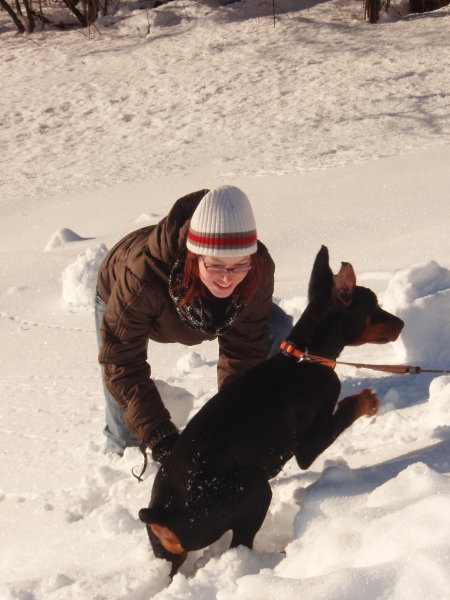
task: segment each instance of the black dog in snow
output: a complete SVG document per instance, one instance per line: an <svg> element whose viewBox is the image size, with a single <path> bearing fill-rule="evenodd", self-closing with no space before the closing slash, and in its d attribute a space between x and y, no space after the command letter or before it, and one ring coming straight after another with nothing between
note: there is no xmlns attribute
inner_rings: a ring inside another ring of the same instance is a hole
<svg viewBox="0 0 450 600"><path fill-rule="evenodd" d="M255 535L264 521L272 496L269 480L278 474L286 462L294 456L300 468L305 470L348 427L359 417L376 415L379 403L377 395L369 388L341 400L335 409L340 391L340 382L334 370L335 361L345 346L372 343L384 344L398 338L404 321L380 308L375 294L367 288L356 285L356 276L350 263L343 263L338 274L334 275L329 266L328 250L323 245L315 260L309 284L307 306L279 354L253 368L237 380L225 387L204 405L186 426L168 459L158 471L154 483L149 508L140 509L139 518L145 523L155 556L172 561L172 576L185 559L187 552L204 548L218 539L228 530L232 530L231 548L243 544L251 549Z"/></svg>

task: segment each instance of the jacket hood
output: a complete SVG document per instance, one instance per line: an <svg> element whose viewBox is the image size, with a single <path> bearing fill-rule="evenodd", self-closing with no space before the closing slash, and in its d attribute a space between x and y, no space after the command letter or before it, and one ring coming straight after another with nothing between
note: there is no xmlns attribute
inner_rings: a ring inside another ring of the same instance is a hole
<svg viewBox="0 0 450 600"><path fill-rule="evenodd" d="M186 240L191 218L200 201L209 190L203 189L184 196L176 201L168 215L164 218L153 228L148 237L148 250L153 263L160 270L162 270L167 277L171 268L186 247Z"/></svg>

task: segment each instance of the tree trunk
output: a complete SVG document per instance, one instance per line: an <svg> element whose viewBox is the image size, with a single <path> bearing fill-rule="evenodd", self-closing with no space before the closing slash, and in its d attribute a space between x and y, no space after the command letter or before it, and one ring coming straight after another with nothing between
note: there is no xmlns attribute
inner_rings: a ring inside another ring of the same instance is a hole
<svg viewBox="0 0 450 600"><path fill-rule="evenodd" d="M31 33L34 31L35 25L33 13L31 9L30 3L29 0L23 0L27 16L29 27L29 32Z"/></svg>
<svg viewBox="0 0 450 600"><path fill-rule="evenodd" d="M381 4L381 0L365 0L365 16L369 21L369 23L375 23L379 20Z"/></svg>
<svg viewBox="0 0 450 600"><path fill-rule="evenodd" d="M62 0L64 3L75 16L83 27L86 27L88 23L86 18L76 7L76 2L73 0Z"/></svg>
<svg viewBox="0 0 450 600"><path fill-rule="evenodd" d="M6 11L9 15L15 24L18 30L21 34L25 32L25 28L22 22L12 8L8 3L6 0L0 0L0 6L2 6Z"/></svg>
<svg viewBox="0 0 450 600"><path fill-rule="evenodd" d="M88 25L92 25L96 21L98 17L99 7L99 0L83 0L84 11L85 17Z"/></svg>

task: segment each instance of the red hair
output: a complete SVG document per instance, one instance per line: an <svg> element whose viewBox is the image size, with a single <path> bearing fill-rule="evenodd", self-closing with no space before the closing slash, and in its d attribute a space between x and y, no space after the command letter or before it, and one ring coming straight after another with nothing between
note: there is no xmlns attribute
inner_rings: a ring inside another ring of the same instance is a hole
<svg viewBox="0 0 450 600"><path fill-rule="evenodd" d="M180 302L179 306L181 307L195 298L207 299L208 295L208 291L206 287L200 279L198 259L201 256L188 250L185 263L184 272L180 285L187 288L187 292ZM250 255L250 259L252 268L241 283L236 288L239 294L240 300L245 304L249 302L258 288L262 280L264 265L264 260L257 254L255 253Z"/></svg>

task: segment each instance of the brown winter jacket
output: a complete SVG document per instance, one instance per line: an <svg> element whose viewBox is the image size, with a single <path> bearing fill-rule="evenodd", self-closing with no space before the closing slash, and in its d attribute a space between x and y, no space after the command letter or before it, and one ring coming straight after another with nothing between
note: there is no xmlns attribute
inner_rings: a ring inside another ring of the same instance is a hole
<svg viewBox="0 0 450 600"><path fill-rule="evenodd" d="M258 253L265 261L263 281L252 299L238 315L232 326L219 336L203 333L188 326L179 316L169 293L169 276L173 265L186 248L186 238L192 213L208 190L201 190L180 198L166 217L157 224L134 231L121 240L107 255L99 269L97 288L106 305L101 329L102 345L98 361L103 365L105 382L110 392L123 409L127 427L134 433L140 443L150 441L153 432L171 419L150 376L151 372L147 357L148 339L164 343L175 342L192 345L218 337L219 345L218 378L219 388L229 379L243 372L266 358L268 347L267 321L271 311L274 277L274 264L266 248L258 241Z"/></svg>

